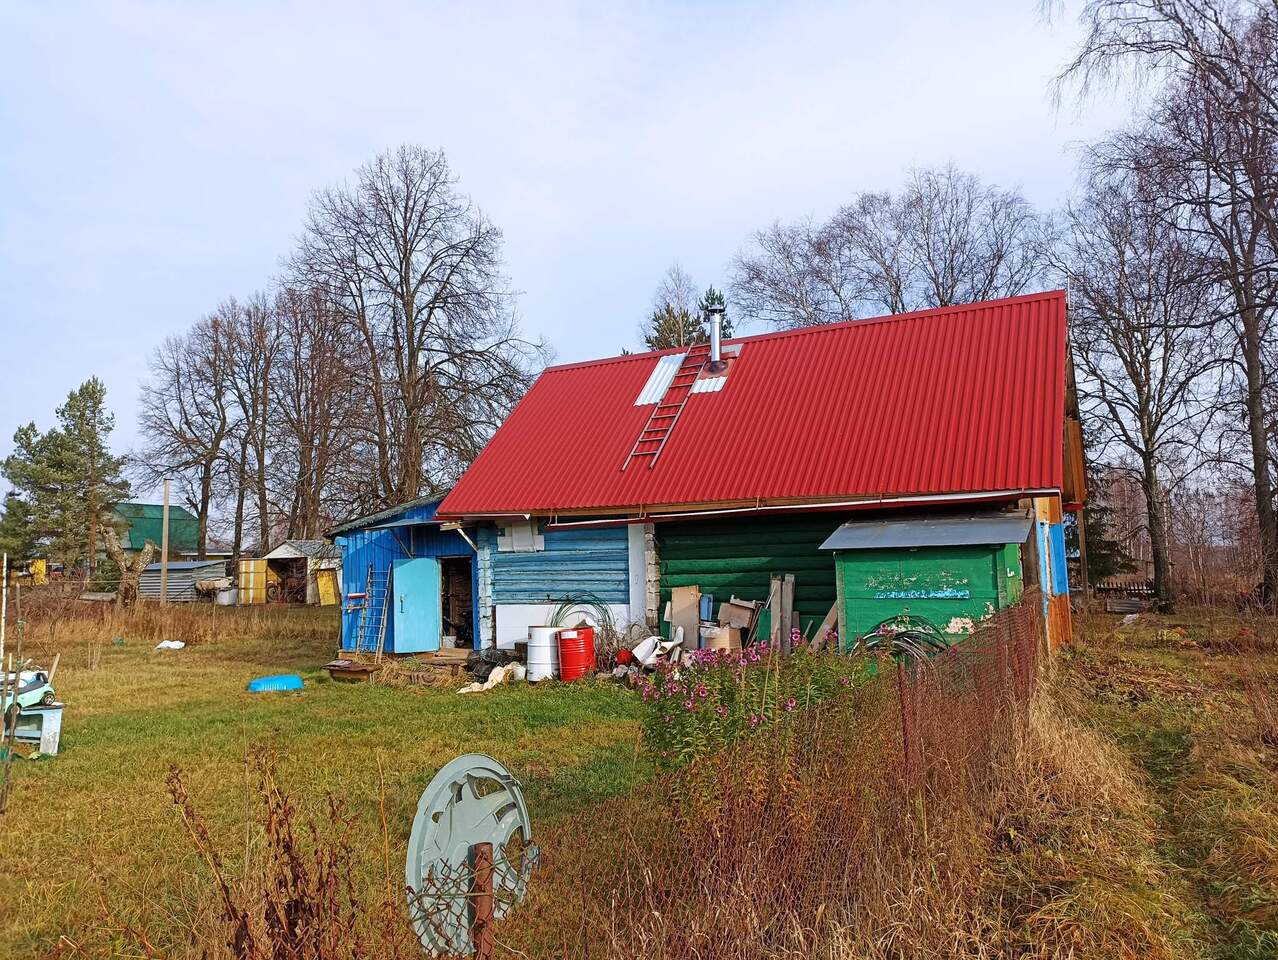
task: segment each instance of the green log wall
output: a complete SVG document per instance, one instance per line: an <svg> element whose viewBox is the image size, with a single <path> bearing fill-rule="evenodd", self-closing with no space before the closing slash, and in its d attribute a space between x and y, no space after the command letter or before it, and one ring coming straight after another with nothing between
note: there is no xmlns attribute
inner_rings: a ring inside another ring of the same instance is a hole
<svg viewBox="0 0 1278 960"><path fill-rule="evenodd" d="M734 595L742 599L766 601L772 575L795 575L795 606L803 630L823 619L837 599L834 559L831 552L819 550L820 545L846 518L834 512L780 517L748 517L658 524L656 528L661 572L661 610L665 608L673 587L695 585L714 596L716 617L719 603ZM769 626L765 617L761 627L765 634ZM662 630L668 634L669 624L662 623Z"/></svg>

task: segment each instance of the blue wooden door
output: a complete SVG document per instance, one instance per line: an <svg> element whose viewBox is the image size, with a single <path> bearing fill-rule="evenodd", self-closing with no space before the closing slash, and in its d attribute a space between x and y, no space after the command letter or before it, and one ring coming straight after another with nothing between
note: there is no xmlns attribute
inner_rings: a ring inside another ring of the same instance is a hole
<svg viewBox="0 0 1278 960"><path fill-rule="evenodd" d="M394 638L393 651L397 653L410 653L436 651L440 648L442 617L440 566L435 558L418 558L393 561L394 621Z"/></svg>

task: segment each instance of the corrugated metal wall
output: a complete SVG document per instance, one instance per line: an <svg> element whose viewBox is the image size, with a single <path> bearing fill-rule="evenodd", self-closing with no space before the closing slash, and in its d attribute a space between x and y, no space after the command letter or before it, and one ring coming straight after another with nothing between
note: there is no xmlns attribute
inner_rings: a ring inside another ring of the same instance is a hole
<svg viewBox="0 0 1278 960"><path fill-rule="evenodd" d="M335 538L342 551L342 650L353 650L359 630L360 610L351 610L345 599L348 594L365 592L370 564L373 568L375 581L384 584L394 561L414 557L464 556L474 560L474 552L458 533L442 531L432 525L375 530L351 530ZM429 503L410 508L392 518L381 518L381 523L404 519L427 520L433 519L438 503ZM388 604L389 615L386 626L385 649L394 653L394 604ZM472 563L472 588L476 595L478 581L477 564ZM477 608L472 619L477 639L479 620ZM374 604L381 604L381 593L373 598Z"/></svg>
<svg viewBox="0 0 1278 960"><path fill-rule="evenodd" d="M490 528L482 542L488 547L491 567L491 592L486 602L500 604L557 601L568 594L587 592L595 594L606 603L629 604L628 534L625 526L595 529L544 531L544 550L533 552L503 552L496 550L496 532ZM481 584L480 596L485 592Z"/></svg>
<svg viewBox="0 0 1278 960"><path fill-rule="evenodd" d="M767 601L771 575L795 575L795 606L803 628L823 619L837 599L835 569L831 552L819 550L821 544L846 518L838 513L816 513L774 517L748 517L656 524L661 574L661 609L670 598L672 587L697 585L703 593L714 594L716 616L718 604L733 595L743 599Z"/></svg>
<svg viewBox="0 0 1278 960"><path fill-rule="evenodd" d="M195 581L220 578L226 576L227 563L223 561L216 561L193 567L169 565L167 582L167 593L169 602L192 602L203 599L195 591ZM141 573L139 583L139 598L147 600L160 600L160 570L148 568Z"/></svg>

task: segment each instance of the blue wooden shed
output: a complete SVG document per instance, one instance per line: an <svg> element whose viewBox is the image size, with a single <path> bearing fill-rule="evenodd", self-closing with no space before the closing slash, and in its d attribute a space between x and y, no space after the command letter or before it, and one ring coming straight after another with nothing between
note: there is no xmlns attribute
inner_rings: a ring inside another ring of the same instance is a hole
<svg viewBox="0 0 1278 960"><path fill-rule="evenodd" d="M341 643L343 651L376 651L379 647L389 653L406 654L436 651L443 646L480 647L478 569L475 553L467 539L454 530L444 530L435 518L440 498L424 498L341 524L330 532L342 553L342 598Z"/></svg>

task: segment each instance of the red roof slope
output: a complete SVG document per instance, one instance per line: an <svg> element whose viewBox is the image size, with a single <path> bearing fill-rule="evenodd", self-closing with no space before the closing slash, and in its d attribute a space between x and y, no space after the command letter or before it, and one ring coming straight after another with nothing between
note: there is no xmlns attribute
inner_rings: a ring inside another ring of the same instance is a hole
<svg viewBox="0 0 1278 960"><path fill-rule="evenodd" d="M1061 487L1065 382L1066 306L1064 290L1008 299L730 340L741 348L720 391L692 394L663 451L650 469L646 458L621 468L653 408L634 403L661 355L650 353L549 368L543 373L439 508L440 516L528 513L625 512L701 504L746 504L1056 489Z"/></svg>

